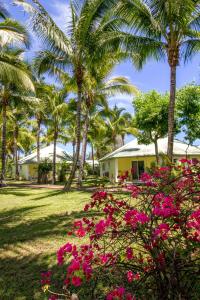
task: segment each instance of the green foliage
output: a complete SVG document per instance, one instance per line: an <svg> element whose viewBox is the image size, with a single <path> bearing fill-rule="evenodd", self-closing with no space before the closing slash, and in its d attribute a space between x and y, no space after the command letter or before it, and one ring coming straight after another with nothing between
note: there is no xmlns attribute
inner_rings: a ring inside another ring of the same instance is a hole
<svg viewBox="0 0 200 300"><path fill-rule="evenodd" d="M180 89L177 93L177 111L179 119L179 122L185 135L185 140L189 142L188 143L192 144L196 139L200 138L200 86L195 86L197 85L190 84Z"/></svg>
<svg viewBox="0 0 200 300"><path fill-rule="evenodd" d="M59 173L59 182L65 182L66 180L67 171L68 173L70 169L70 164L65 162L63 162L60 164Z"/></svg>
<svg viewBox="0 0 200 300"><path fill-rule="evenodd" d="M154 90L147 93L140 94L135 98L133 102L133 106L135 111L134 123L135 127L139 130L138 134L138 138L141 143L149 144L156 141L157 139L165 137L167 134L168 128L167 124L168 112L169 94L162 95Z"/></svg>
<svg viewBox="0 0 200 300"><path fill-rule="evenodd" d="M50 172L51 170L52 172L52 163L50 163L47 159L45 160L44 160L41 162L40 163L38 166L38 173L41 180L41 182L46 183L47 183L48 179L48 175Z"/></svg>

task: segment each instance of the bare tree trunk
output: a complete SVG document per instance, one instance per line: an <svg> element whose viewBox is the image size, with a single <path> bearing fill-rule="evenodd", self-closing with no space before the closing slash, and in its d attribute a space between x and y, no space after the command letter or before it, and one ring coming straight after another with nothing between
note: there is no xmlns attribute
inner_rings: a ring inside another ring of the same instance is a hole
<svg viewBox="0 0 200 300"><path fill-rule="evenodd" d="M37 156L38 172L38 182L39 184L41 180L40 175L39 169L40 159L40 139L41 125L41 121L39 117L37 120Z"/></svg>
<svg viewBox="0 0 200 300"><path fill-rule="evenodd" d="M85 121L83 131L82 148L80 162L79 173L78 182L78 186L81 187L82 185L83 176L84 172L84 168L86 156L87 144L87 139L89 123L89 112L87 112L85 117Z"/></svg>
<svg viewBox="0 0 200 300"><path fill-rule="evenodd" d="M0 186L3 185L3 180L5 179L6 169L6 140L7 122L7 100L3 95L2 100L2 146L1 163L1 173L0 182Z"/></svg>
<svg viewBox="0 0 200 300"><path fill-rule="evenodd" d="M172 163L173 155L173 149L174 131L174 117L175 105L176 87L176 66L172 65L171 64L170 71L170 100L168 114L168 145L167 154L169 158L169 159Z"/></svg>
<svg viewBox="0 0 200 300"><path fill-rule="evenodd" d="M94 148L92 143L91 142L91 146L92 160L93 174L94 176L95 172L95 168L94 157Z"/></svg>
<svg viewBox="0 0 200 300"><path fill-rule="evenodd" d="M65 191L69 192L71 188L72 183L75 176L75 174L77 167L79 159L80 152L81 136L81 117L82 99L82 79L83 73L82 75L82 70L79 68L77 71L77 78L78 96L77 108L76 125L76 150L75 155L73 161L73 163L69 178L65 185L64 190Z"/></svg>
<svg viewBox="0 0 200 300"><path fill-rule="evenodd" d="M55 129L54 135L54 139L53 154L53 169L52 180L52 184L55 184L56 182L56 152L57 136L57 132Z"/></svg>
<svg viewBox="0 0 200 300"><path fill-rule="evenodd" d="M18 148L17 144L18 136L18 127L16 123L14 130L14 153L15 169L15 180L19 180L19 175L18 160Z"/></svg>

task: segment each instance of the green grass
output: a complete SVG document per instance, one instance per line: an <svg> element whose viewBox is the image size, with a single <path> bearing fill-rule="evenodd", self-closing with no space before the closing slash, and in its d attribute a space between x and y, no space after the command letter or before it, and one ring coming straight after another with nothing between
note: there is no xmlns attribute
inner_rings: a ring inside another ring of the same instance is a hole
<svg viewBox="0 0 200 300"><path fill-rule="evenodd" d="M72 192L67 194L57 190L41 189L34 189L18 187L8 187L0 190L0 300L19 300L46 299L40 287L40 273L50 268L56 268L56 250L70 238L65 234L70 228L73 220L81 217L87 213L81 211L85 204L89 199L90 195L85 192Z"/></svg>

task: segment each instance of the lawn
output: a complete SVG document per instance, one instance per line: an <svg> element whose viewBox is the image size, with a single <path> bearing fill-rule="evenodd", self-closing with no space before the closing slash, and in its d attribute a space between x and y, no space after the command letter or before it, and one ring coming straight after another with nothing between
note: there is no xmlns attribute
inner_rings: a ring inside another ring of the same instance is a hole
<svg viewBox="0 0 200 300"><path fill-rule="evenodd" d="M45 299L40 287L40 273L50 267L56 267L56 250L68 239L66 232L70 227L74 219L82 217L85 213L81 211L91 195L85 192L72 192L67 194L57 190L24 188L20 187L8 187L0 190L0 300L20 300Z"/></svg>

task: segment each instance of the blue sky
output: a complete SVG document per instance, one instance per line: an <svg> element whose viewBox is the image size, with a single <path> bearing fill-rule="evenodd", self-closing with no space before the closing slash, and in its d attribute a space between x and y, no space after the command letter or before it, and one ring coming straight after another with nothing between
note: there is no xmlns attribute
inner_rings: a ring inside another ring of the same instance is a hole
<svg viewBox="0 0 200 300"><path fill-rule="evenodd" d="M169 91L169 69L168 65L166 61L161 62L149 61L144 67L141 71L137 71L131 63L130 61L126 61L116 66L113 71L113 75L122 75L128 77L134 85L136 85L138 89L144 92L155 89L162 93ZM192 82L200 83L200 55L196 55L194 59L185 66L181 64L178 68L177 73L177 86L178 88ZM51 15L57 24L65 31L66 25L66 21L69 20L69 6L67 0L40 0L40 1ZM130 112L133 112L132 104L132 98L127 96L122 95L118 95L117 97L110 99L110 106L117 105L126 109ZM6 5L8 6L12 17L13 17L24 23L27 21L27 17L24 14L20 8L9 5L10 0L5 0ZM35 38L33 44L29 52L28 59L31 59L36 51L40 48L40 44Z"/></svg>

